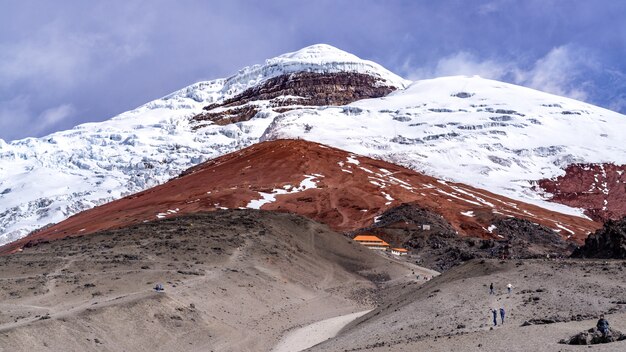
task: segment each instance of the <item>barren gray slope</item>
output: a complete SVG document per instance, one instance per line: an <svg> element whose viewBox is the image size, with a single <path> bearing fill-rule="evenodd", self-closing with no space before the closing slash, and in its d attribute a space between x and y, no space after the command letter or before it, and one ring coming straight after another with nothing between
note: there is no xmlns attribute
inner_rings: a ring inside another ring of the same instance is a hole
<svg viewBox="0 0 626 352"><path fill-rule="evenodd" d="M386 259L317 223L296 216L259 211L220 211L143 224L125 229L39 244L20 253L0 258L0 351L35 351L52 350L75 351L95 350L102 351L256 351L269 350L287 330L323 319L372 307L382 279L399 282L414 274L410 266ZM165 285L165 293L156 293L151 289L158 281Z"/></svg>
<svg viewBox="0 0 626 352"><path fill-rule="evenodd" d="M336 338L311 349L313 351L346 351L361 350L384 351L410 350L427 351L462 351L481 350L477 345L490 346L490 351L541 351L569 350L556 342L595 325L595 320L601 313L611 313L608 318L618 330L626 331L626 261L583 261L565 260L561 261L541 260L516 261L474 260L450 270L420 287L412 285L399 286L394 290L389 290L378 308L351 324ZM506 325L491 332L492 321L490 309L503 307L507 312ZM521 327L524 322L535 319L555 322L549 325ZM626 351L626 343L618 342L604 350ZM496 287L497 295L490 295L488 287L492 281ZM505 287L510 282L514 287L513 292L507 295ZM579 324L564 324L573 320L589 320ZM470 341L476 344L464 347Z"/></svg>

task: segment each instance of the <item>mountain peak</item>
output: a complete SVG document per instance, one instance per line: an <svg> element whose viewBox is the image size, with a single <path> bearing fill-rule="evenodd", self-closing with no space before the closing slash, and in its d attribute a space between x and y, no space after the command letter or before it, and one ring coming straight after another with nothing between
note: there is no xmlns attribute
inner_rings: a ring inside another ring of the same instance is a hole
<svg viewBox="0 0 626 352"><path fill-rule="evenodd" d="M302 72L317 73L336 73L341 72L365 74L375 77L387 85L402 88L406 87L410 82L395 74L375 62L362 59L354 55L326 44L315 44L301 49L297 51L283 54L265 61L264 65L255 65L244 68L226 80L224 87L226 93L235 94L275 77L283 75Z"/></svg>
<svg viewBox="0 0 626 352"><path fill-rule="evenodd" d="M353 62L364 61L352 54L327 44L313 44L315 45L308 46L294 52L286 53L274 58L267 61L284 61L288 60L307 61L355 61Z"/></svg>

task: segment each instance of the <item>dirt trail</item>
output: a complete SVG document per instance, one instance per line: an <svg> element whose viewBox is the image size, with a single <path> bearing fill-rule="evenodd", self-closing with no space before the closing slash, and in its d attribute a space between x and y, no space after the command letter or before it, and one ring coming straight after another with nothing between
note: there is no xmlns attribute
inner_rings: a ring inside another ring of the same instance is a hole
<svg viewBox="0 0 626 352"><path fill-rule="evenodd" d="M272 352L297 352L302 351L337 335L338 332L350 322L371 311L371 309L330 318L316 322L290 332L272 349Z"/></svg>

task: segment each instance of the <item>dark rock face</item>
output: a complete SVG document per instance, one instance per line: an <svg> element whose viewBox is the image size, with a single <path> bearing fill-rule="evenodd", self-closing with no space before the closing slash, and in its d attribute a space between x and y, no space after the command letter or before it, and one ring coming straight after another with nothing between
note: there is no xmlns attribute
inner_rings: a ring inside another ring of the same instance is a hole
<svg viewBox="0 0 626 352"><path fill-rule="evenodd" d="M571 257L582 258L626 259L626 216L618 221L609 220L604 224L603 228L597 231L586 239L583 246L574 251Z"/></svg>
<svg viewBox="0 0 626 352"><path fill-rule="evenodd" d="M525 322L521 324L522 327L526 326L535 325L545 325L557 323L558 321L562 321L560 319L546 318L540 318L538 319L532 319L524 321Z"/></svg>
<svg viewBox="0 0 626 352"><path fill-rule="evenodd" d="M538 186L543 190L552 194L551 201L574 207L586 209L585 214L594 220L603 222L609 219L618 219L626 215L626 165L604 164L571 164L565 170L565 175L552 179L546 179L538 181Z"/></svg>
<svg viewBox="0 0 626 352"><path fill-rule="evenodd" d="M567 256L574 249L574 245L565 241L555 232L548 228L523 219L498 217L491 222L496 226L495 234L502 236L497 239L486 239L470 237L461 237L448 221L439 214L421 207L417 204L403 204L384 212L373 226L358 230L353 234L366 233L374 234L396 247L404 247L411 251L412 259L420 264L439 271L445 271L456 265L475 258L533 258L549 256Z"/></svg>
<svg viewBox="0 0 626 352"><path fill-rule="evenodd" d="M507 217L494 220L492 224L496 227L495 233L503 238L501 242L506 243L504 255L508 257L535 257L549 255L553 257L559 257L571 253L575 246L574 244L567 242L557 233L551 229L524 219L512 218Z"/></svg>
<svg viewBox="0 0 626 352"><path fill-rule="evenodd" d="M248 120L254 116L258 111L251 102L263 100L268 100L270 107L280 112L287 111L289 106L298 105L314 106L337 105L344 105L361 99L382 97L394 91L398 88L386 85L378 78L364 74L342 72L338 73L320 73L303 72L279 76L271 79L258 86L251 88L236 96L218 104L214 104L204 107L204 112L192 118L197 121L208 120L221 125Z"/></svg>
<svg viewBox="0 0 626 352"><path fill-rule="evenodd" d="M199 120L209 120L213 122L218 125L225 125L238 122L250 120L253 117L258 113L258 110L253 107L249 106L243 106L217 112L208 112L195 116L194 119Z"/></svg>
<svg viewBox="0 0 626 352"><path fill-rule="evenodd" d="M625 335L619 331L613 329L609 329L607 336L603 336L601 332L597 328L593 328L575 335L567 339L562 340L559 342L563 344L576 345L586 345L601 344L615 342L619 341L626 340L626 335Z"/></svg>

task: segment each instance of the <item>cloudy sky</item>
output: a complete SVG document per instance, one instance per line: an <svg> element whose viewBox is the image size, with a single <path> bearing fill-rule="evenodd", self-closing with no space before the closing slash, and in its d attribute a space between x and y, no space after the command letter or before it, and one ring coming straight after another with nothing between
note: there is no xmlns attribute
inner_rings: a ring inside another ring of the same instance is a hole
<svg viewBox="0 0 626 352"><path fill-rule="evenodd" d="M626 1L600 0L588 1L582 0L400 1L338 0L186 1L58 1L0 0L0 138L7 141L32 136L41 136L85 122L101 121L197 81L230 76L243 67L316 43L327 43L366 59L373 60L406 78L417 79L448 75L467 74L502 80L582 100L626 113Z"/></svg>

